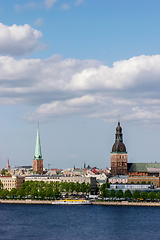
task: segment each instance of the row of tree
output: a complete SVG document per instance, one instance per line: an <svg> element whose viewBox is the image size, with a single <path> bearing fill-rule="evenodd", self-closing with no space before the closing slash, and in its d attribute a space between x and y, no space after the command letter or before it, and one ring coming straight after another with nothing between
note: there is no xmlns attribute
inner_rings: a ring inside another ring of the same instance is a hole
<svg viewBox="0 0 160 240"><path fill-rule="evenodd" d="M148 199L152 200L156 199L160 199L160 190L157 194L153 191L152 191L149 193L148 193L145 191L144 190L141 194L138 190L135 190L133 193L133 195L130 190L126 190L123 194L123 191L122 190L118 190L117 192L113 189L110 190L110 191L107 189L103 189L101 195L103 199L106 198L115 198L115 197L119 199L119 198L132 199L141 199L145 200Z"/></svg>
<svg viewBox="0 0 160 240"><path fill-rule="evenodd" d="M13 198L17 197L18 198L37 198L46 199L58 198L62 197L63 194L68 195L75 193L78 195L81 194L82 196L85 195L89 194L91 191L91 184L89 183L81 183L75 182L77 183L71 182L54 182L46 183L43 181L28 181L24 182L20 189L18 191L14 188L12 188L10 192L6 189L2 190L4 188L1 188L0 195L0 196L4 198L8 197Z"/></svg>

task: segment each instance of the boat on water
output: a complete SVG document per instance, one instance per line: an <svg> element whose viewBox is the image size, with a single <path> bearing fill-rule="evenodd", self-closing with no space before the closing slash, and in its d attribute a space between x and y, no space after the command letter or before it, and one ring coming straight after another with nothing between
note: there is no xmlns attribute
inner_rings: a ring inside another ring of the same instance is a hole
<svg viewBox="0 0 160 240"><path fill-rule="evenodd" d="M52 204L57 205L88 205L92 204L91 201L87 200L80 199L76 200L75 198L75 200L69 199L66 199L62 200L56 200L52 202Z"/></svg>

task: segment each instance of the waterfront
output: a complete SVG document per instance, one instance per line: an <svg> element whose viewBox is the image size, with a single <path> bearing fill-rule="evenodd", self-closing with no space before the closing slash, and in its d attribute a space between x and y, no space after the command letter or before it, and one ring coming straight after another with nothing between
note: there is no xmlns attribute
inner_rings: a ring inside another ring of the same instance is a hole
<svg viewBox="0 0 160 240"><path fill-rule="evenodd" d="M148 240L153 239L158 240L160 232L159 225L160 207L143 207L121 206L97 206L93 205L83 206L67 206L45 205L4 204L0 204L0 239L8 240L13 239L33 240L34 239L39 240L43 239L48 240L54 239L58 240L63 239L67 240L82 239L91 239L130 240L139 240L143 239Z"/></svg>

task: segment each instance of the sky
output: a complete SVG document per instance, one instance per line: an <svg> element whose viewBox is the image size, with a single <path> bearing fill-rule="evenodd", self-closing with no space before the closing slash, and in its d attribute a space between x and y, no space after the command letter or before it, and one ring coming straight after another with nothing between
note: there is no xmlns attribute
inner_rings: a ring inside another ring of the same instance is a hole
<svg viewBox="0 0 160 240"><path fill-rule="evenodd" d="M128 154L128 162L160 162L159 149L160 115L160 0L136 0L50 0L1 0L0 5L0 146L0 168L5 167L8 156L11 166L24 165L32 165L35 150L37 126L39 121L42 154L45 167L62 168L83 167L84 163L101 168L110 167L110 153L115 140L115 131L119 117L123 129L124 139Z"/></svg>

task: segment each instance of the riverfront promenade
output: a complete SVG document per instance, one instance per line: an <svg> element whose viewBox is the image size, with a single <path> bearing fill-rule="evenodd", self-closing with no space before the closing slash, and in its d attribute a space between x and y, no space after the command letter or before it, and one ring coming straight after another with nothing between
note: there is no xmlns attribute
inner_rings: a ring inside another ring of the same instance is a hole
<svg viewBox="0 0 160 240"><path fill-rule="evenodd" d="M52 201L50 200L33 200L29 199L23 200L10 200L12 199L6 200L7 199L3 200L1 198L0 203L6 204L4 203L13 204L52 204Z"/></svg>
<svg viewBox="0 0 160 240"><path fill-rule="evenodd" d="M106 205L121 206L156 206L160 207L160 202L156 203L158 202L133 202L123 201L119 202L109 201L103 201L105 202L101 201L103 202L97 201L92 202L93 205Z"/></svg>
<svg viewBox="0 0 160 240"><path fill-rule="evenodd" d="M110 206L108 205L119 206L150 206L148 207L155 206L160 207L160 202L133 202L123 201L119 202L111 201L92 201L92 205L103 205ZM6 200L0 199L0 203L5 204L52 204L53 201L51 200L33 200L29 199L23 200L14 200L8 199L10 200L4 199Z"/></svg>

